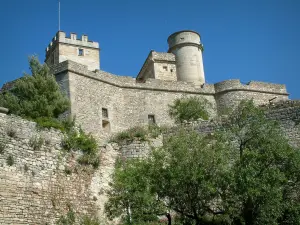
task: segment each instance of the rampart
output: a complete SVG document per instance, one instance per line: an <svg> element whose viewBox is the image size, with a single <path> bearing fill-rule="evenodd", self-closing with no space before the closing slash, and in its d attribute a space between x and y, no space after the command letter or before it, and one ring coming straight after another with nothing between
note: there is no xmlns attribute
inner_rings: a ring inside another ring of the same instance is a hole
<svg viewBox="0 0 300 225"><path fill-rule="evenodd" d="M86 130L104 139L113 133L139 125L148 124L148 117L152 115L155 117L155 122L159 125L173 125L173 120L168 116L169 105L176 99L189 96L195 96L206 98L211 104L210 114L213 117L227 108L232 108L238 104L242 99L253 99L257 105L288 99L288 94L284 85L272 84L252 81L248 84L243 84L238 80L230 80L213 84L194 85L193 83L178 81L170 81L154 79L148 79L142 83L132 77L120 76L114 75L100 70L90 71L86 66L70 61L65 61L51 69L56 76L57 80L68 94L70 98L72 107L71 112L75 115ZM103 118L101 112L103 108L108 111L109 118Z"/></svg>
<svg viewBox="0 0 300 225"><path fill-rule="evenodd" d="M13 224L19 225L26 224L54 224L60 216L66 214L70 205L76 213L89 214L96 214L103 219L104 204L107 199L106 193L114 167L115 159L119 156L127 158L145 157L153 147L162 147L163 136L159 136L155 139L151 139L145 142L137 140L120 144L108 144L101 147L101 161L100 168L96 170L81 166L76 163L77 153L62 153L61 148L62 134L55 130L38 130L34 122L27 121L12 115L5 115L6 111L0 110L5 113L0 113L0 225ZM300 101L287 101L263 106L267 109L267 116L271 119L277 120L292 145L300 147ZM211 121L196 121L196 122L185 124L201 133L213 133L215 129L215 123ZM38 150L33 148L32 141L42 137L45 142Z"/></svg>
<svg viewBox="0 0 300 225"><path fill-rule="evenodd" d="M70 206L76 213L92 215L101 210L101 204L99 192L103 187L99 171L94 171L93 169L79 165L76 161L77 154L73 153L66 153L61 150L62 133L54 130L38 130L35 123L13 116L0 113L0 225L14 224L19 225L24 224L55 224L60 217L68 212ZM38 148L37 145L39 140L43 140L43 144Z"/></svg>

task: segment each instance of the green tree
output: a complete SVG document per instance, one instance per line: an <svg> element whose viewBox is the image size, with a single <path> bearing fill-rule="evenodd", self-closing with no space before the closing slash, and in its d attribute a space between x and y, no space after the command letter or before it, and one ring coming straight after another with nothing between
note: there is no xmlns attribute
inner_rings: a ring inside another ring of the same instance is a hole
<svg viewBox="0 0 300 225"><path fill-rule="evenodd" d="M56 118L62 113L69 109L70 104L68 98L61 92L60 88L55 79L53 75L51 75L50 71L46 64L41 65L37 57L33 56L29 58L29 64L32 75L26 74L20 79L19 79L13 84L13 88L10 90L0 94L0 104L1 106L9 108L10 112L17 115L31 119L35 119L43 117L50 118Z"/></svg>
<svg viewBox="0 0 300 225"><path fill-rule="evenodd" d="M127 224L137 224L152 221L157 221L157 215L164 213L166 211L163 202L159 201L155 193L151 189L151 185L147 176L147 164L146 166L142 160L123 160L119 159L116 164L116 165L113 177L113 182L110 184L112 189L108 192L109 200L104 207L108 218L112 219L121 216L123 220Z"/></svg>
<svg viewBox="0 0 300 225"><path fill-rule="evenodd" d="M123 170L122 175L131 179L120 179L120 184L124 187L123 192L119 192L119 198L123 199L133 185L141 180L145 180L144 186L139 189L139 193L147 193L149 199L154 197L167 207L175 212L187 221L192 221L196 224L232 224L237 225L274 224L300 224L300 182L300 152L290 146L277 123L267 119L264 112L254 106L252 101L241 103L237 109L228 117L227 123L218 124L214 135L200 134L192 130L181 130L169 137L164 139L164 144L162 148L154 150L146 160L140 160L138 167ZM141 202L134 207L137 212L142 207L144 199L140 198ZM115 173L114 184L120 174ZM131 191L128 197L132 197L135 192ZM119 200L115 199L116 205ZM143 190L152 190L147 192Z"/></svg>
<svg viewBox="0 0 300 225"><path fill-rule="evenodd" d="M184 121L192 121L196 120L200 118L205 120L209 120L209 115L208 110L211 106L208 101L208 100L202 98L194 97L186 97L188 98L183 98L174 100L173 104L169 106L169 114L177 123L181 123Z"/></svg>

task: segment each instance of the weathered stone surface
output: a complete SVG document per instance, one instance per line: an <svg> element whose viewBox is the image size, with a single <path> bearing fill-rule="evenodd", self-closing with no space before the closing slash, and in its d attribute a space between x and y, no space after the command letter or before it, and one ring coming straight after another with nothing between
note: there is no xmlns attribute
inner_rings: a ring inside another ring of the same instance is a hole
<svg viewBox="0 0 300 225"><path fill-rule="evenodd" d="M99 211L101 203L96 202L90 197L95 195L95 190L101 190L101 184L92 181L100 174L89 167L84 167L75 162L79 154L74 152L68 153L64 153L61 149L62 134L54 129L40 131L36 129L36 123L27 121L15 116L0 114L0 220L0 224L5 225L12 224L16 225L20 224L54 224L58 218L66 213L69 205L78 213L87 214L93 214ZM30 143L33 137L39 137L43 138L44 142L40 149L34 150ZM70 174L66 172L66 169L70 170Z"/></svg>

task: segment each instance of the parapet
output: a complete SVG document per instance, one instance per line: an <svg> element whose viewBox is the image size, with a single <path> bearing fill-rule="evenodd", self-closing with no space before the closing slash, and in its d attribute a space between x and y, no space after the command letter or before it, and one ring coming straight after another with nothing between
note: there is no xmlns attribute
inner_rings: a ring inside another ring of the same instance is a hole
<svg viewBox="0 0 300 225"><path fill-rule="evenodd" d="M86 66L77 63L70 60L68 60L54 66L50 68L53 74L58 74L67 71L73 72L79 75L111 85L119 88L130 89L138 89L156 91L174 92L190 94L214 95L214 84L203 84L200 88L190 83L181 81L169 81L153 79L146 79L145 83L141 83L137 82L136 78L131 77L127 76L119 76L100 70L95 71L97 72L89 71Z"/></svg>
<svg viewBox="0 0 300 225"><path fill-rule="evenodd" d="M181 30L183 31L179 31L172 34L168 37L167 41L169 45L169 49L168 52L172 52L177 46L188 45L196 46L200 48L203 52L203 46L201 43L201 39L200 34L192 30Z"/></svg>
<svg viewBox="0 0 300 225"><path fill-rule="evenodd" d="M290 95L287 93L286 86L282 84L267 83L265 82L252 81L248 82L249 83L242 84L239 79L231 79L233 80L228 80L216 83L214 86L215 86L215 90L216 94L232 91L252 91L266 93L273 93L275 94Z"/></svg>
<svg viewBox="0 0 300 225"><path fill-rule="evenodd" d="M67 37L65 32L61 31L58 31L57 33L50 43L46 49L46 52L48 52L52 47L56 45L56 43L63 43L71 45L81 46L89 48L92 48L99 49L99 43L97 42L89 41L87 35L82 35L80 39L77 38L77 34L75 33L70 33L70 35L71 36Z"/></svg>

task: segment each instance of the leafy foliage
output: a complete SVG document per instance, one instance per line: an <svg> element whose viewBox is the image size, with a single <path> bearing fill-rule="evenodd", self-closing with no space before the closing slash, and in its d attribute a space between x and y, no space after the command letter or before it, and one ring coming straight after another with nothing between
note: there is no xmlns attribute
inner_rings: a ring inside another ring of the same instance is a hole
<svg viewBox="0 0 300 225"><path fill-rule="evenodd" d="M209 118L209 114L207 109L210 107L208 100L196 97L189 97L185 98L179 99L174 100L173 104L169 106L169 114L177 123L181 123L184 121L192 121L196 120L200 118L206 120L210 119Z"/></svg>
<svg viewBox="0 0 300 225"><path fill-rule="evenodd" d="M143 216L143 212L159 214L159 210L155 212L150 210L160 205L164 206L160 210L170 209L178 213L183 224L232 224L236 225L273 224L300 224L300 177L299 173L300 167L300 152L291 147L276 122L268 120L262 110L254 107L253 102L249 101L240 103L238 108L229 115L227 123L220 124L219 130L213 135L200 134L192 130L179 130L176 134L164 139L164 146L160 149L154 150L146 160L128 161L116 170L109 195L109 201L105 208L110 217L129 214L125 212L129 205L132 212L132 216L136 221Z"/></svg>
<svg viewBox="0 0 300 225"><path fill-rule="evenodd" d="M17 80L14 84L12 89L6 92L0 94L0 105L9 109L11 113L24 117L34 119L41 117L56 118L62 113L69 109L70 104L68 98L61 93L60 88L55 79L53 75L51 75L49 69L46 64L41 65L36 56L29 57L29 62L30 68L32 75L25 74L22 78Z"/></svg>
<svg viewBox="0 0 300 225"><path fill-rule="evenodd" d="M111 141L119 143L126 140L127 141L131 141L135 139L139 139L143 141L144 141L147 139L147 135L148 133L146 128L138 126L135 127L131 128L130 128L124 131L120 132L113 137Z"/></svg>
<svg viewBox="0 0 300 225"><path fill-rule="evenodd" d="M105 208L108 218L112 219L121 216L123 221L128 223L128 225L131 220L135 222L132 224L139 224L143 222L150 221L157 221L156 215L164 212L164 205L156 197L150 186L149 179L145 176L147 168L144 165L142 161L136 160L130 160L124 161L119 159L116 164L115 171L113 177L113 182L111 183L112 189L108 193L109 197L109 201L106 203Z"/></svg>
<svg viewBox="0 0 300 225"><path fill-rule="evenodd" d="M59 225L73 225L77 224L82 225L99 225L101 224L99 220L97 218L91 217L87 215L81 216L77 215L72 209L72 208L69 207L69 209L66 215L60 217L56 224Z"/></svg>
<svg viewBox="0 0 300 225"><path fill-rule="evenodd" d="M70 131L65 134L65 137L63 143L63 147L68 151L72 150L77 151L81 151L83 154L78 160L79 163L85 165L91 165L95 168L99 168L98 167L100 163L99 158L97 155L98 151L98 147L96 139L90 134L86 134L81 128L78 132L76 129L71 129Z"/></svg>
<svg viewBox="0 0 300 225"><path fill-rule="evenodd" d="M30 145L33 149L33 150L37 151L35 150L40 150L43 144L44 144L44 140L43 137L35 135L36 136L32 136L29 141L29 147Z"/></svg>

